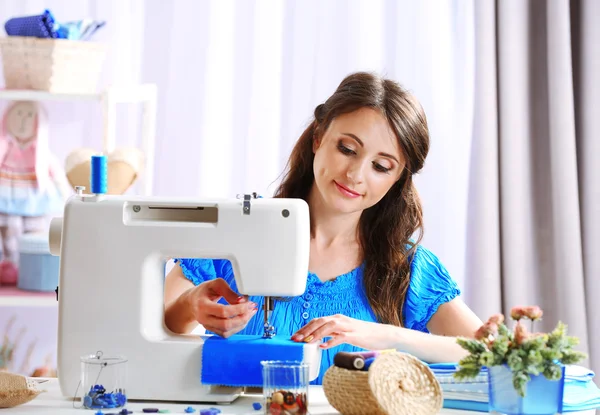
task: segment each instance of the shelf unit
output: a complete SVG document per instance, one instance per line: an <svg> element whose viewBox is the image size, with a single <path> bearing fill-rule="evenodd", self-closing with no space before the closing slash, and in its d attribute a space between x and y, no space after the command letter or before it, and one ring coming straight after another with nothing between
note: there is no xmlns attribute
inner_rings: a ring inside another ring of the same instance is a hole
<svg viewBox="0 0 600 415"><path fill-rule="evenodd" d="M152 195L154 176L156 116L157 108L157 88L155 84L143 84L131 86L111 86L98 93L60 93L32 90L20 90L0 89L0 100L49 101L96 101L102 105L104 126L102 151L107 154L114 150L116 145L116 105L120 103L138 103L142 105L142 141L141 145L145 160L144 170L139 179L141 183L141 193L146 196Z"/></svg>
<svg viewBox="0 0 600 415"><path fill-rule="evenodd" d="M142 84L130 86L111 86L97 93L61 93L33 90L0 89L0 100L7 101L88 101L97 102L102 105L103 123L103 134L102 151L107 155L116 148L116 118L117 114L116 105L122 103L138 103L142 105L142 140L141 147L145 160L143 171L139 178L141 194L148 196L152 194L154 178L156 118L157 106L157 86L153 84ZM32 292L21 290L15 287L0 287L0 307L52 306L57 304L55 293Z"/></svg>

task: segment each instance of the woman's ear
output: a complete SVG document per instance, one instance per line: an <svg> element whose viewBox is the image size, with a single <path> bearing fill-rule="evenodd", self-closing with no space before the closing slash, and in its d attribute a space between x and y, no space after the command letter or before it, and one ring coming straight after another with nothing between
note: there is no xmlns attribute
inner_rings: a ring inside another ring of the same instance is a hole
<svg viewBox="0 0 600 415"><path fill-rule="evenodd" d="M321 138L317 132L316 131L313 135L312 146L313 153L315 153L318 149L320 146L321 142Z"/></svg>

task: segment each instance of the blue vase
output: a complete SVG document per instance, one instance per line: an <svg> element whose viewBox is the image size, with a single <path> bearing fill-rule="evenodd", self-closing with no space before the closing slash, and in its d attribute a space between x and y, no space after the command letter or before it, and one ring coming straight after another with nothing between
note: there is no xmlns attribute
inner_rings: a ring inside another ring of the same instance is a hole
<svg viewBox="0 0 600 415"><path fill-rule="evenodd" d="M563 365L561 379L554 381L546 379L542 374L535 376L531 376L531 380L527 383L524 397L521 397L513 386L513 373L507 365L497 366L488 367L489 399L489 412L493 412L508 415L550 415L561 414L563 410L563 401L565 368Z"/></svg>

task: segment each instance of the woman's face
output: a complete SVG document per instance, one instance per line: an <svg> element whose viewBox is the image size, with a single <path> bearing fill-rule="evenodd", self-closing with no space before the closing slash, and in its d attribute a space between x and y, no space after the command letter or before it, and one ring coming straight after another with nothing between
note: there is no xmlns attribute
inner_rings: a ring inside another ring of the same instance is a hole
<svg viewBox="0 0 600 415"><path fill-rule="evenodd" d="M382 199L394 183L399 179L405 164L398 141L387 121L378 111L368 108L363 108L354 112L342 115L332 121L329 127L322 137L314 142L313 149L315 156L313 166L316 186L321 197L327 206L339 212L348 213L361 211L374 205Z"/></svg>

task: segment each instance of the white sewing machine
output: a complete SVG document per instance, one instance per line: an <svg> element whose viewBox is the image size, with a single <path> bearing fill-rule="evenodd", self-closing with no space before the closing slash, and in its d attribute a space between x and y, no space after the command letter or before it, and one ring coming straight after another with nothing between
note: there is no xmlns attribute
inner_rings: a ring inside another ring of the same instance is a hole
<svg viewBox="0 0 600 415"><path fill-rule="evenodd" d="M204 336L177 335L169 331L164 324L164 264L168 257L201 258L225 258L231 260L240 294L266 296L298 296L305 292L309 258L309 215L307 203L298 199L263 199L245 195L243 199L211 200L181 200L100 195L84 195L81 188L66 203L63 218L53 218L49 234L51 254L60 255L58 347L58 377L62 394L74 398L81 376L80 357L102 351L104 355L122 355L128 358L126 387L128 399L139 400L207 402L231 402L243 392L242 388L216 387L202 384L200 363ZM316 378L319 372L321 353L317 346L306 344L304 348L304 360L310 364L310 379Z"/></svg>

